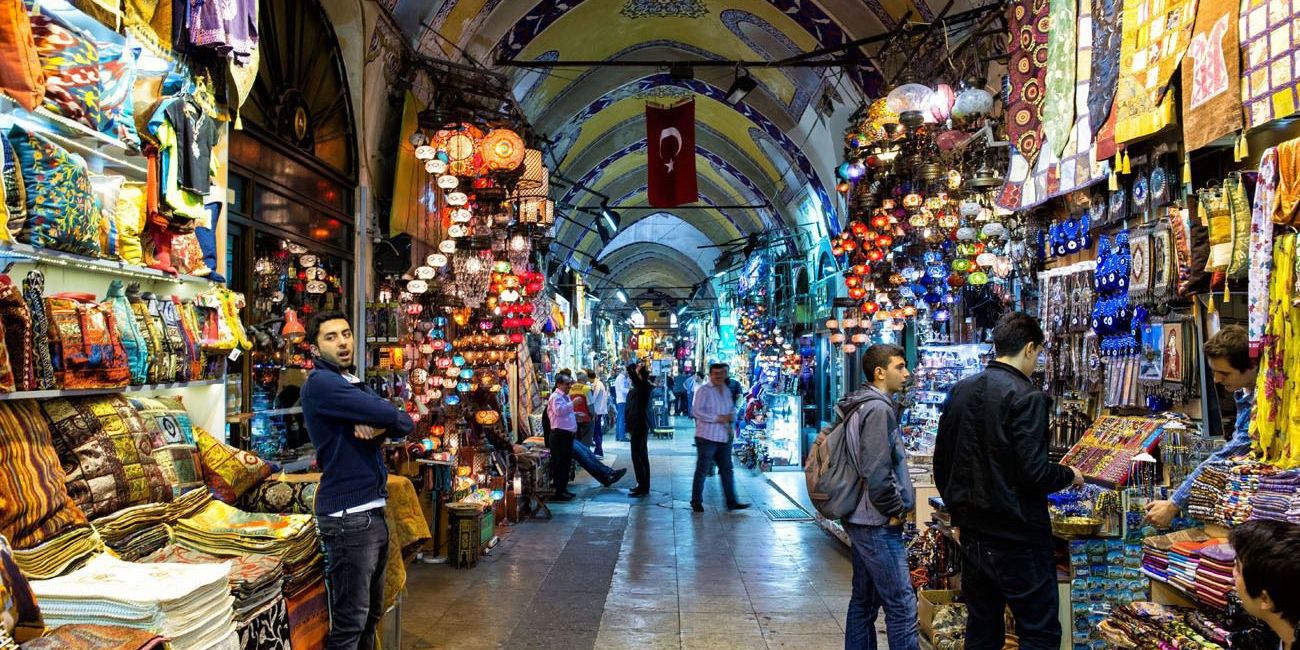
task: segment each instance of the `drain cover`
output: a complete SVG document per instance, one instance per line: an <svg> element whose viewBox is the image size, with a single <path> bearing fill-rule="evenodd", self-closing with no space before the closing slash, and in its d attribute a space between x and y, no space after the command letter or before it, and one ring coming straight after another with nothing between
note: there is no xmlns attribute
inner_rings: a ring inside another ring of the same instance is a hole
<svg viewBox="0 0 1300 650"><path fill-rule="evenodd" d="M809 516L804 510L796 508L790 509L786 509L768 508L763 511L769 519L773 521L812 521L813 517Z"/></svg>

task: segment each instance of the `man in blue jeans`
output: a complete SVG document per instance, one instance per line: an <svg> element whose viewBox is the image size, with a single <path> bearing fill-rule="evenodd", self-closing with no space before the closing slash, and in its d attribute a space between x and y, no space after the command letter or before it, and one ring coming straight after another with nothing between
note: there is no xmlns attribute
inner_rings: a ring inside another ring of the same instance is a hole
<svg viewBox="0 0 1300 650"><path fill-rule="evenodd" d="M843 520L843 526L852 543L853 582L845 628L845 650L875 650L877 643L875 624L880 607L884 607L889 648L893 650L914 650L919 648L916 600L911 584L903 531L904 518L914 507L914 494L907 468L907 455L898 431L897 411L890 395L902 391L909 375L902 347L877 343L863 353L863 370L868 383L862 390L845 397L840 404L841 411L848 414L844 429L848 448L862 479L863 492L856 510Z"/></svg>
<svg viewBox="0 0 1300 650"><path fill-rule="evenodd" d="M709 367L709 381L696 386L691 405L691 412L696 424L695 440L697 451L697 459L692 487L691 506L695 512L703 512L702 494L705 480L711 464L717 464L727 510L739 510L748 508L749 504L739 502L736 497L733 472L731 442L732 422L735 416L734 402L727 384L729 370L727 364L715 363Z"/></svg>
<svg viewBox="0 0 1300 650"><path fill-rule="evenodd" d="M616 441L628 441L626 418L627 403L631 388L631 381L625 368L620 368L618 374L613 383L616 406Z"/></svg>
<svg viewBox="0 0 1300 650"><path fill-rule="evenodd" d="M384 578L388 554L388 529L385 518L387 472L382 453L382 439L386 436L403 436L414 430L413 420L403 411L371 391L365 382L353 374L354 339L350 324L343 312L325 311L312 316L306 332L314 354L314 368L301 389L301 401L308 434L317 451L317 461L322 471L314 507L325 560L325 575L331 626L324 647L329 650L367 650L374 647L376 626L383 615Z"/></svg>

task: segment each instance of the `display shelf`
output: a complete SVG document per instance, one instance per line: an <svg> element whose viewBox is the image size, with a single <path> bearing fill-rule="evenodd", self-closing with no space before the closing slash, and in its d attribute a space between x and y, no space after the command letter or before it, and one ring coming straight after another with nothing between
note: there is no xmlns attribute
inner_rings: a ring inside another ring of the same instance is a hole
<svg viewBox="0 0 1300 650"><path fill-rule="evenodd" d="M87 163L96 162L100 164L90 165L91 171L100 172L110 169L129 176L134 180L144 180L147 175L144 159L138 153L136 148L119 139L91 128L84 124L57 114L43 107L39 107L34 111L27 111L8 98L0 97L0 115L4 115L0 123L7 130L9 126L16 124L29 131L37 132L87 159Z"/></svg>
<svg viewBox="0 0 1300 650"><path fill-rule="evenodd" d="M1189 592L1181 586L1160 577L1143 568L1141 573L1152 582L1152 597L1156 602L1169 601L1161 604L1169 604L1206 609L1217 612L1217 608L1211 607L1200 601L1196 595Z"/></svg>
<svg viewBox="0 0 1300 650"><path fill-rule="evenodd" d="M0 393L0 400L39 399L45 399L127 393L160 391L167 390L177 390L215 385L224 383L224 378L189 382L137 385L118 388L71 390L50 390L22 391L7 393Z"/></svg>
<svg viewBox="0 0 1300 650"><path fill-rule="evenodd" d="M240 422L250 420L256 417L271 417L301 414L303 411L303 406L298 406L254 412L247 412L236 414L226 416L228 422Z"/></svg>
<svg viewBox="0 0 1300 650"><path fill-rule="evenodd" d="M56 250L39 248L27 244L15 243L2 243L0 247L0 258L15 257L31 262L69 268L73 268L154 282L165 282L177 284L201 284L216 285L210 278L188 275L173 275L154 269L132 265L120 260L92 258Z"/></svg>

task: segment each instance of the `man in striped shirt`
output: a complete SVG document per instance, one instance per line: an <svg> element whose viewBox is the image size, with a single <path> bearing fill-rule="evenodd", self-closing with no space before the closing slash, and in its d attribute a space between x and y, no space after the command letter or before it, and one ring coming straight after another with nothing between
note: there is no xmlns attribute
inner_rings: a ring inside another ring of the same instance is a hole
<svg viewBox="0 0 1300 650"><path fill-rule="evenodd" d="M711 463L717 463L727 509L738 510L748 508L749 504L741 503L736 499L731 453L731 435L735 404L727 384L729 369L726 364L715 363L710 365L708 382L697 385L694 390L691 406L691 414L695 421L697 458L692 491L691 505L694 512L703 512L702 495L705 479Z"/></svg>

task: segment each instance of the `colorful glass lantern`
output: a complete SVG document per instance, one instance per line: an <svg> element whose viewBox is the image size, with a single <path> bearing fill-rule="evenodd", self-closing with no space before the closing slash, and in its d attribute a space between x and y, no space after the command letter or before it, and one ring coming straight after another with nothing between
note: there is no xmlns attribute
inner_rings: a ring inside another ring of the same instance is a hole
<svg viewBox="0 0 1300 650"><path fill-rule="evenodd" d="M526 149L522 139L518 134L509 129L494 129L486 134L480 142L480 146L485 165L488 171L510 171L519 167L524 161Z"/></svg>

